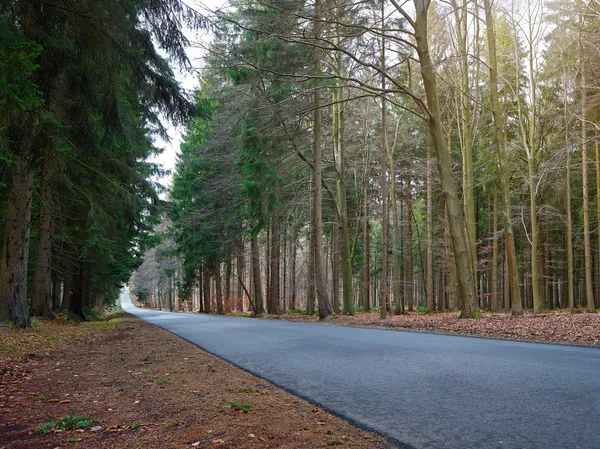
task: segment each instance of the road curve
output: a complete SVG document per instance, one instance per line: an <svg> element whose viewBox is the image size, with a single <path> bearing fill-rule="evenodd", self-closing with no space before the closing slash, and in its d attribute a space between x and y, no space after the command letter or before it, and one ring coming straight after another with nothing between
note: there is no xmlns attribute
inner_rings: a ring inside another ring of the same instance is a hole
<svg viewBox="0 0 600 449"><path fill-rule="evenodd" d="M137 308L132 304L128 293L122 292L121 305L124 310L169 331L230 362L326 409L360 426L388 437L392 443L402 448L435 449L600 449L600 349L518 342L410 332L353 328L290 322L163 312Z"/></svg>

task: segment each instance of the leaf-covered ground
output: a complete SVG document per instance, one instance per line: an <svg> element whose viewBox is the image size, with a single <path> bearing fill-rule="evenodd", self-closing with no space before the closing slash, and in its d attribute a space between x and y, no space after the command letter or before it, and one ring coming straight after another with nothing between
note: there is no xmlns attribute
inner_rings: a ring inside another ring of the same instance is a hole
<svg viewBox="0 0 600 449"><path fill-rule="evenodd" d="M0 449L25 449L69 447L76 448L306 448L337 446L357 448L384 448L386 443L381 438L363 431L255 377L169 333L130 316L124 316L107 322L89 323L42 322L32 330L22 330L0 325ZM65 430L69 426L82 427Z"/></svg>
<svg viewBox="0 0 600 449"><path fill-rule="evenodd" d="M479 319L460 319L458 313L437 313L427 314L415 312L396 316L392 315L387 319L381 321L379 312L359 312L352 316L336 316L326 319L325 322L338 325L383 328L456 334L516 340L535 341L593 346L600 347L600 314L557 312L548 313L539 315L527 314L520 316L512 316L508 314L485 314ZM282 319L305 322L316 322L318 318L295 314L282 316Z"/></svg>

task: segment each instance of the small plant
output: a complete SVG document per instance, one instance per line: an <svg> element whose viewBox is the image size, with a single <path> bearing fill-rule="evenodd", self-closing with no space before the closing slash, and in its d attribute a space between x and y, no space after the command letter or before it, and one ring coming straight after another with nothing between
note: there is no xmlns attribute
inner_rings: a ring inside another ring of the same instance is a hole
<svg viewBox="0 0 600 449"><path fill-rule="evenodd" d="M342 441L335 439L330 441L326 444L329 446L337 446L342 444Z"/></svg>
<svg viewBox="0 0 600 449"><path fill-rule="evenodd" d="M302 314L302 315L306 314L306 309L299 307L293 309L289 312L292 314Z"/></svg>
<svg viewBox="0 0 600 449"><path fill-rule="evenodd" d="M130 426L132 430L137 430L140 426L140 424L138 423L132 423L134 424L130 424L132 425Z"/></svg>
<svg viewBox="0 0 600 449"><path fill-rule="evenodd" d="M171 374L179 374L183 372L182 370L175 370L171 371Z"/></svg>
<svg viewBox="0 0 600 449"><path fill-rule="evenodd" d="M161 379L157 379L155 382L160 388L164 388L169 382L165 380Z"/></svg>
<svg viewBox="0 0 600 449"><path fill-rule="evenodd" d="M422 313L427 313L427 307L424 305L419 303L415 309L415 311Z"/></svg>
<svg viewBox="0 0 600 449"><path fill-rule="evenodd" d="M150 355L148 355L140 359L141 362L148 362L152 363L157 362L162 362L163 360L156 356L152 354Z"/></svg>
<svg viewBox="0 0 600 449"><path fill-rule="evenodd" d="M238 391L238 393L255 393L255 390L252 388L240 388Z"/></svg>
<svg viewBox="0 0 600 449"><path fill-rule="evenodd" d="M238 410L244 413L248 413L249 411L253 406L254 405L248 404L240 403L236 401L231 401L224 407L233 410Z"/></svg>
<svg viewBox="0 0 600 449"><path fill-rule="evenodd" d="M187 408L186 407L182 407L178 410L182 412L187 411Z"/></svg>
<svg viewBox="0 0 600 449"><path fill-rule="evenodd" d="M40 425L37 429L38 433L46 434L53 430L59 430L63 431L68 430L87 427L93 423L99 422L99 420L91 418L87 416L78 416L70 415L57 421L52 420L47 423Z"/></svg>

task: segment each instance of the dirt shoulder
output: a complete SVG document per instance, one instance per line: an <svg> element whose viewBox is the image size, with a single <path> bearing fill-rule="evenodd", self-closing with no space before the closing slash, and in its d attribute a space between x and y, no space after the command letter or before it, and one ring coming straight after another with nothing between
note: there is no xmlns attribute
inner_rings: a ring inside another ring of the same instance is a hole
<svg viewBox="0 0 600 449"><path fill-rule="evenodd" d="M0 325L0 448L21 449L71 447L78 448L316 448L340 445L355 448L384 448L386 443L379 437L361 430L255 377L167 332L127 314L106 322L91 323L43 322L32 330L19 330ZM81 429L59 430L71 425L83 425ZM71 415L71 420L58 421Z"/></svg>
<svg viewBox="0 0 600 449"><path fill-rule="evenodd" d="M334 316L322 321L324 323L345 326L392 329L484 337L523 341L530 341L600 347L600 314L556 312L538 315L528 314L517 316L501 313L496 314L486 313L477 319L460 319L458 313L449 312L428 314L416 312L397 316L393 315L385 320L381 320L378 312L359 312L352 316ZM298 322L319 322L318 317L294 314L275 316L264 316L269 319L280 319Z"/></svg>

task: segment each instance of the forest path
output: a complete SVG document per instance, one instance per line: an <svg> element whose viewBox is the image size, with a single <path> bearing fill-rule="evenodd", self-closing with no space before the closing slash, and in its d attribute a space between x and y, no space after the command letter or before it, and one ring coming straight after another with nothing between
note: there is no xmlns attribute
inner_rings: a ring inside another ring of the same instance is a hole
<svg viewBox="0 0 600 449"><path fill-rule="evenodd" d="M449 448L454 449L595 449L600 448L599 418L600 414L600 349L384 330L380 330L240 318L165 312L136 308L126 291L121 293L121 304L124 310L169 331L230 362L334 413L357 425L384 435L399 447L425 449Z"/></svg>

